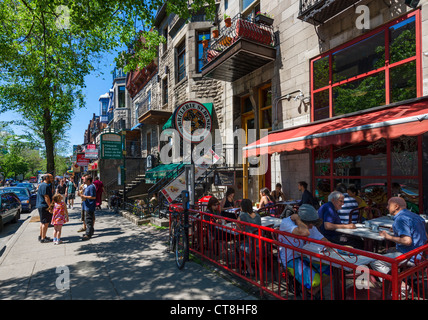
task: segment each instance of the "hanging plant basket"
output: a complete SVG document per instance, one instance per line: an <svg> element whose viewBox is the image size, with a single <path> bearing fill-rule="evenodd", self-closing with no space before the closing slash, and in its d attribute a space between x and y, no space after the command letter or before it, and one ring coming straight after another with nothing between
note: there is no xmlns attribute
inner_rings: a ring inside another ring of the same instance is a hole
<svg viewBox="0 0 428 320"><path fill-rule="evenodd" d="M218 29L214 29L212 32L212 37L214 38L218 38L219 34L219 30Z"/></svg>
<svg viewBox="0 0 428 320"><path fill-rule="evenodd" d="M203 49L204 48L208 48L209 41L207 40L202 40Z"/></svg>
<svg viewBox="0 0 428 320"><path fill-rule="evenodd" d="M261 14L259 14L255 16L255 22L257 23L266 25L271 26L273 24L274 20L274 19Z"/></svg>

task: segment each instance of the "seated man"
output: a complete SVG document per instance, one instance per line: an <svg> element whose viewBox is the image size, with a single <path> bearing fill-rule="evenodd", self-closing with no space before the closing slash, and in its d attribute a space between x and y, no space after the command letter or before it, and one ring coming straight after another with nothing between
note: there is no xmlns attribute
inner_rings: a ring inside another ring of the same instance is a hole
<svg viewBox="0 0 428 320"><path fill-rule="evenodd" d="M406 209L406 201L400 197L393 197L389 199L387 208L389 212L393 217L394 222L392 227L394 235L389 234L385 231L380 231L379 234L387 240L391 241L396 243L396 247L390 249L386 256L394 258L424 245L427 241L427 234L425 228L425 221L418 215ZM386 274L391 271L391 265L383 261L375 261L371 263L371 267L375 270ZM414 262L415 258L413 256L410 262Z"/></svg>
<svg viewBox="0 0 428 320"><path fill-rule="evenodd" d="M299 253L284 247L280 247L280 256L282 265L287 268L294 276L297 281L301 282L302 276L304 281L303 285L308 289L312 288L312 295L318 293L320 289L319 285L321 284L319 264L315 263L310 264L309 259L303 258ZM294 214L282 220L280 227L280 231L291 233L295 235L302 236L317 240L328 241L316 228L323 222L319 218L317 212L313 206L306 204L304 204L299 207L298 214ZM279 237L279 241L285 244L300 248L306 243L303 240L281 235ZM326 265L326 269L321 272L328 275L329 268ZM328 281L323 281L324 285L328 284Z"/></svg>
<svg viewBox="0 0 428 320"><path fill-rule="evenodd" d="M328 197L328 202L322 205L318 212L319 218L323 220L323 222L320 227L320 232L330 241L334 243L343 245L348 244L351 240L337 232L336 229L342 228L349 229L355 229L356 227L354 223L348 224L342 224L342 223L337 211L343 206L344 202L344 196L341 192L333 191Z"/></svg>

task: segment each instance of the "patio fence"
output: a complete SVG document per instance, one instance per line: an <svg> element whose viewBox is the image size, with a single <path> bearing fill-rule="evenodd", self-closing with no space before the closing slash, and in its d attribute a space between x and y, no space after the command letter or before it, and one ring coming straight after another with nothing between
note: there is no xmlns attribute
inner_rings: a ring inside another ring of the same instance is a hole
<svg viewBox="0 0 428 320"><path fill-rule="evenodd" d="M396 258L391 258L375 253L298 236L283 232L268 226L264 227L210 214L200 211L190 210L189 219L189 242L190 252L220 267L259 288L260 295L269 294L278 299L365 300L424 300L428 297L427 274L428 263L427 258L428 244ZM304 260L311 271L315 271L310 283L320 283L308 288L303 285L303 279L293 273L304 264ZM391 265L391 273L385 274L372 269L362 262L374 260L383 261ZM282 250L292 252L292 264L285 267L281 264L280 254ZM251 233L238 230L237 225L255 227L257 232ZM318 252L308 248L316 248L324 245L327 250ZM327 275L319 277L316 273L321 267ZM301 248L293 246L302 241L307 245Z"/></svg>

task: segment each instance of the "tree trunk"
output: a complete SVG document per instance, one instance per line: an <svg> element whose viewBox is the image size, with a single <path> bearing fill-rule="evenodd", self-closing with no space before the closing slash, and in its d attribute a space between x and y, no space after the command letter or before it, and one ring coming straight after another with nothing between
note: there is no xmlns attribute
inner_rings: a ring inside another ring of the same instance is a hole
<svg viewBox="0 0 428 320"><path fill-rule="evenodd" d="M47 173L51 173L55 178L55 165L54 150L54 146L53 135L51 131L51 120L52 120L50 112L48 108L45 108L44 113L44 125L43 129L45 145L46 155L47 164L46 167Z"/></svg>

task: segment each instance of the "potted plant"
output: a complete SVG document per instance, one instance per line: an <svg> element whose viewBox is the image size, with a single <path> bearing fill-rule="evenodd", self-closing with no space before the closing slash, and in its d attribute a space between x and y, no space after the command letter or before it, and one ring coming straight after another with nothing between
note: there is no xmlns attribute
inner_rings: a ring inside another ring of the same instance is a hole
<svg viewBox="0 0 428 320"><path fill-rule="evenodd" d="M224 15L224 20L226 27L230 27L231 25L231 19L229 15L225 14Z"/></svg>
<svg viewBox="0 0 428 320"><path fill-rule="evenodd" d="M217 27L214 27L213 31L212 29L212 37L214 38L218 38L219 34L219 31Z"/></svg>
<svg viewBox="0 0 428 320"><path fill-rule="evenodd" d="M209 39L208 41L204 35L202 38L202 42L203 48L207 48L209 43Z"/></svg>
<svg viewBox="0 0 428 320"><path fill-rule="evenodd" d="M255 22L271 26L272 25L274 20L273 17L266 13L257 12L256 16L255 17Z"/></svg>

